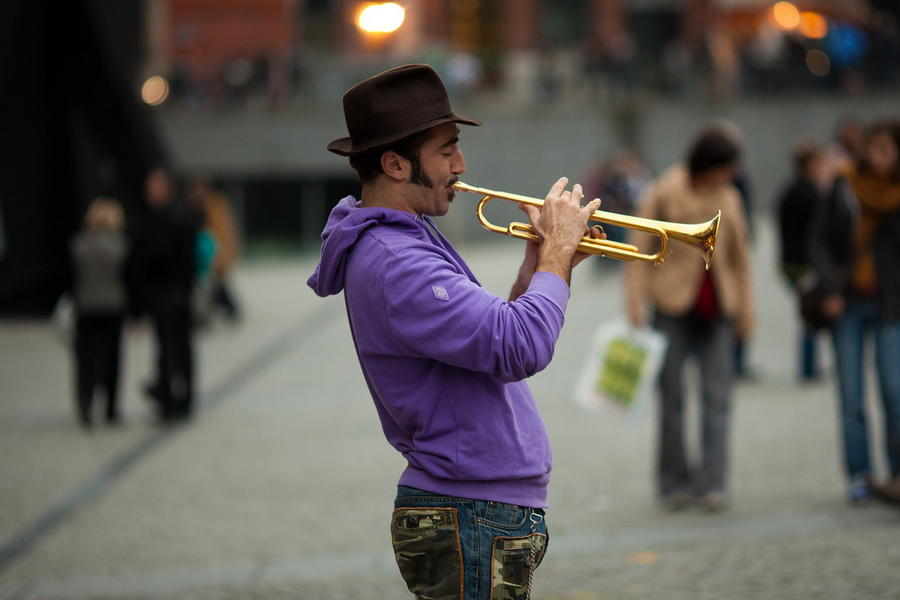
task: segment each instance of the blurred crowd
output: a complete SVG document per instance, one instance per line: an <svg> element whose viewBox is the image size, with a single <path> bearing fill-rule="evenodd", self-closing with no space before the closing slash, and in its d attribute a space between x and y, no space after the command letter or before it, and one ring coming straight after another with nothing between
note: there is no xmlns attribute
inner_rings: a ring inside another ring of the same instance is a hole
<svg viewBox="0 0 900 600"><path fill-rule="evenodd" d="M82 227L69 243L74 285L57 307L57 312L67 311L71 328L64 340L70 345L74 361L75 385L74 399L78 421L84 428L91 428L101 410L104 422L113 426L121 421L119 402L120 359L125 323L146 324L155 332L157 354L153 379L145 383L143 392L154 405L161 423L172 424L192 418L195 408L195 385L194 334L219 320L234 323L241 317L230 283L231 272L240 255L240 240L229 200L204 177L192 177L179 186L164 167L156 167L147 174L143 192L147 213L139 228L126 228L125 212L117 199L103 195L94 199L87 208Z"/></svg>
<svg viewBox="0 0 900 600"><path fill-rule="evenodd" d="M810 37L797 30L783 30L765 22L752 33L737 40L714 27L703 33L693 52L676 42L668 45L664 51L663 88L674 94L700 90L718 97L769 95L832 92L858 93L867 90L894 90L900 83L900 32L893 14L873 11L865 23L837 20L829 22L826 33L820 37Z"/></svg>
<svg viewBox="0 0 900 600"><path fill-rule="evenodd" d="M800 384L826 382L821 347L828 337L834 359L838 422L848 500L856 506L877 498L900 504L900 202L900 119L890 117L868 122L846 115L819 139L799 138L784 156L793 164L793 178L784 183L774 204L780 271L794 299L798 328L795 374ZM707 272L693 255L673 253L662 268L635 261L626 265L626 310L633 325L648 325L667 334L668 347L658 382L661 400L657 472L660 497L667 508L680 511L693 503L695 494L709 511L727 507L727 437L733 379L753 380L760 376L748 363L754 328L753 288L749 192L740 159L744 147L740 131L731 123L717 122L697 134L681 159L656 177L636 153L626 148L602 159L583 176L586 197L602 197L604 210L677 223L702 222L718 210L722 213L715 258ZM688 460L684 411L683 365L695 359L700 367L701 453L695 465ZM649 243L650 234L606 226L610 241L632 243L648 255L659 242ZM872 412L867 399L867 356L874 356L880 410ZM873 457L883 451L890 472L877 476ZM873 426L885 429L883 448L876 448L869 434ZM617 267L617 261L597 261L602 268Z"/></svg>
<svg viewBox="0 0 900 600"><path fill-rule="evenodd" d="M821 377L817 345L819 332L827 331L831 338L836 369L843 458L850 502L863 503L876 495L894 502L900 501L900 311L900 119L892 117L865 124L850 120L842 121L834 141L800 140L792 151L796 178L787 185L779 201L783 274L796 293L803 329L800 346L799 374L806 382ZM869 430L880 419L884 432L884 453L887 459L889 484L880 484L875 476ZM868 407L866 387L869 356L874 357L881 412L873 414Z"/></svg>
<svg viewBox="0 0 900 600"><path fill-rule="evenodd" d="M626 31L600 49L584 47L546 47L535 53L536 74L531 88L532 101L548 103L573 94L602 100L631 97L634 93L655 93L671 97L704 97L727 99L741 95L748 96L838 92L857 93L867 90L892 90L900 87L900 29L892 13L872 11L866 22L833 20L822 37L810 37L795 30L784 30L764 21L749 34L727 31L724 25L713 24L693 39L673 38L649 57ZM167 75L171 87L167 106L204 110L259 108L277 111L293 105L317 100L332 101L336 63L297 49L286 54L237 56L201 66L183 61L173 63ZM478 54L431 46L409 60L431 64L440 72L453 97L486 90L504 79L495 60L486 63Z"/></svg>

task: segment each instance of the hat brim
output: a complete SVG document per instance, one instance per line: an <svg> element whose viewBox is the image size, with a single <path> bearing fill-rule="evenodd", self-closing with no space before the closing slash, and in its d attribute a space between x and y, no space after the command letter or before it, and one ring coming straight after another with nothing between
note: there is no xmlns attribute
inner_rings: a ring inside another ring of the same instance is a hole
<svg viewBox="0 0 900 600"><path fill-rule="evenodd" d="M344 137L333 141L326 147L329 151L342 156L355 156L387 147L418 133L445 123L453 122L473 126L481 126L482 122L480 120L462 116L452 113L443 117L415 125L383 137L355 145L350 137Z"/></svg>

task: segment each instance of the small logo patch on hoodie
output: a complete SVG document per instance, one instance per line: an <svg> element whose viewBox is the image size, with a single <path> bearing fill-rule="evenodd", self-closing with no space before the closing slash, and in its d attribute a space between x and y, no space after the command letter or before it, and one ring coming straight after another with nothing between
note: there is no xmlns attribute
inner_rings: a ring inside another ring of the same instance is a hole
<svg viewBox="0 0 900 600"><path fill-rule="evenodd" d="M450 301L449 295L446 290L442 287L438 286L432 286L432 290L435 298L442 301Z"/></svg>

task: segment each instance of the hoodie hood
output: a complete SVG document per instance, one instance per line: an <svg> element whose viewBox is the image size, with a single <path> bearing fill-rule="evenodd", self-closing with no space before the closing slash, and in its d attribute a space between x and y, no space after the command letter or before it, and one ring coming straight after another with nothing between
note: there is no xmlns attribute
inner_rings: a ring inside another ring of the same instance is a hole
<svg viewBox="0 0 900 600"><path fill-rule="evenodd" d="M353 196L347 196L338 202L331 212L322 234L322 243L320 261L312 275L308 279L307 284L319 296L324 297L340 293L344 287L345 271L348 252L353 248L357 241L369 228L385 224L407 227L415 231L420 230L413 215L397 210L374 207L361 207L359 202Z"/></svg>

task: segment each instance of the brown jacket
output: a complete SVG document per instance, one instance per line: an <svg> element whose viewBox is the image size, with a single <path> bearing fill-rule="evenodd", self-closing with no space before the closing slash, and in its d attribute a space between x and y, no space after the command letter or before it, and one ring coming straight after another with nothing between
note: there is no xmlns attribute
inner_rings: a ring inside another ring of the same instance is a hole
<svg viewBox="0 0 900 600"><path fill-rule="evenodd" d="M218 245L214 258L213 267L216 278L223 278L228 274L238 260L241 252L241 243L232 209L225 194L217 190L212 190L203 199L206 221L205 225L212 231Z"/></svg>
<svg viewBox="0 0 900 600"><path fill-rule="evenodd" d="M748 231L745 212L738 190L731 186L696 191L690 187L687 170L679 165L668 170L646 191L639 205L637 216L679 223L696 223L708 221L720 210L722 214L711 267L712 280L721 314L736 321L737 335L743 339L750 335L754 326L754 315ZM655 267L646 262L634 262L627 265L625 274L627 310L632 323L647 324L649 304L664 315L685 316L694 308L705 271L705 263L698 252L677 241L670 240L668 256L663 264ZM658 237L642 232L633 232L630 240L644 252L654 253L659 245Z"/></svg>

